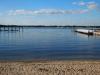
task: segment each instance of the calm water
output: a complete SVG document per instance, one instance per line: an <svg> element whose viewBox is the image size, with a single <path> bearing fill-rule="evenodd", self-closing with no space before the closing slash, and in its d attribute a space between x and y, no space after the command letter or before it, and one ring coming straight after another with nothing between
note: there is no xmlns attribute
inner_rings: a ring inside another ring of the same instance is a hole
<svg viewBox="0 0 100 75"><path fill-rule="evenodd" d="M22 31L14 32L1 31L0 34L0 60L26 60L43 59L58 60L75 59L100 59L100 36L89 36L82 34L73 32L73 30L72 29L64 28L26 28Z"/></svg>

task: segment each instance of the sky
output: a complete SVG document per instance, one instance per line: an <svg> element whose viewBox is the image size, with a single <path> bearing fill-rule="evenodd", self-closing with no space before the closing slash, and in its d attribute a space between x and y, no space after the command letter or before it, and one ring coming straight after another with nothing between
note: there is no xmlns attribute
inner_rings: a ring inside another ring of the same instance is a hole
<svg viewBox="0 0 100 75"><path fill-rule="evenodd" d="M10 24L27 25L100 25L100 0L0 0L0 24L7 24L12 25Z"/></svg>

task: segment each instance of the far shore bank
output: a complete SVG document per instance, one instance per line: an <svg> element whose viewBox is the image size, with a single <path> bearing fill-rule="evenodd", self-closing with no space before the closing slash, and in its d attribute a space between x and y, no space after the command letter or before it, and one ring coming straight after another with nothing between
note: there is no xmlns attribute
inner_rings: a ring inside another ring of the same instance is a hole
<svg viewBox="0 0 100 75"><path fill-rule="evenodd" d="M73 60L57 61L52 61L36 60L36 61L34 60L32 61L0 61L0 75L100 75L100 60Z"/></svg>
<svg viewBox="0 0 100 75"><path fill-rule="evenodd" d="M79 27L82 28L80 27L85 28L100 28L100 26L98 25L4 25L0 24L0 27L55 27L53 28L58 27L62 27L75 28Z"/></svg>

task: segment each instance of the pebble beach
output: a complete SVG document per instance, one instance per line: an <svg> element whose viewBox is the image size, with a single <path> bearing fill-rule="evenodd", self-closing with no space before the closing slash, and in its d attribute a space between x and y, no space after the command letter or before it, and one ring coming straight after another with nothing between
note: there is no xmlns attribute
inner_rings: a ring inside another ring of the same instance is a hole
<svg viewBox="0 0 100 75"><path fill-rule="evenodd" d="M100 75L100 61L1 61L0 64L0 75Z"/></svg>

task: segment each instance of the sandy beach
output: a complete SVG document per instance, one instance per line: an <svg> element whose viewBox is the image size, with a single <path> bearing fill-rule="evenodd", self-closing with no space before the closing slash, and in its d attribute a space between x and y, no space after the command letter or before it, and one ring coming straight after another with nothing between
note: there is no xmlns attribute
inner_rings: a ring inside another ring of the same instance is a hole
<svg viewBox="0 0 100 75"><path fill-rule="evenodd" d="M100 75L100 61L8 61L10 62L6 61L1 61L0 64L0 75Z"/></svg>

